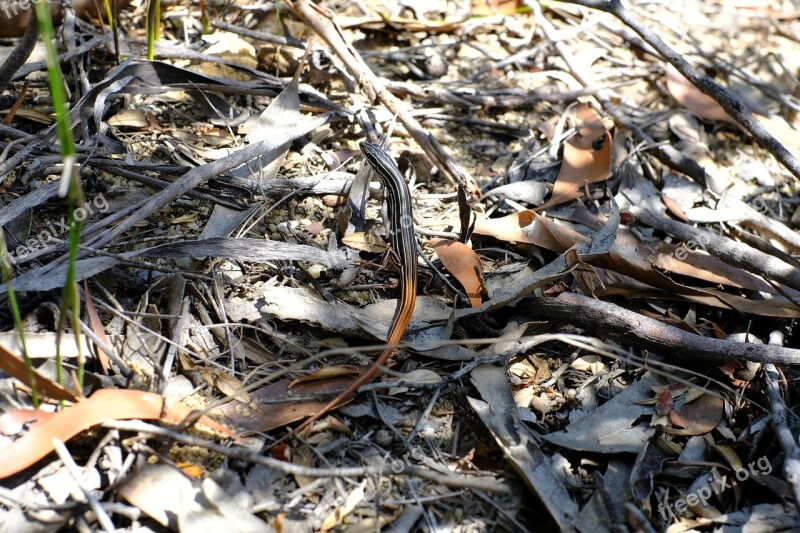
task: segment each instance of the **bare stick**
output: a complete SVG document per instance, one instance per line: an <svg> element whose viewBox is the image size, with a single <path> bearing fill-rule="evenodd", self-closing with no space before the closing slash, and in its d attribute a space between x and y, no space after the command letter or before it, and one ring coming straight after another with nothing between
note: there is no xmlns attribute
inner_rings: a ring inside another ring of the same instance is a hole
<svg viewBox="0 0 800 533"><path fill-rule="evenodd" d="M614 304L572 293L563 293L555 298L547 297L529 298L526 302L525 309L530 317L563 320L599 336L621 343L647 349L666 356L679 356L685 358L695 358L719 364L732 360L796 364L800 364L800 350L770 345L741 343L700 336L634 312Z"/></svg>
<svg viewBox="0 0 800 533"><path fill-rule="evenodd" d="M413 476L432 481L445 486L475 490L480 490L497 494L508 494L513 490L509 485L497 479L486 476L478 477L463 477L455 475L444 474L408 464L377 465L365 467L315 468L291 463L270 457L261 453L236 446L225 446L166 428L138 421L111 421L103 423L104 427L130 431L135 431L168 438L183 444L204 448L228 457L266 466L283 473L313 477L362 477L372 475L394 475Z"/></svg>
<svg viewBox="0 0 800 533"><path fill-rule="evenodd" d="M800 449L787 423L786 407L781 394L779 385L781 381L785 382L778 370L773 364L765 364L763 368L767 394L770 402L772 425L778 441L786 456L784 463L784 471L786 478L791 484L796 501L800 501ZM779 345L783 344L783 334L779 332L773 332L770 336L769 345Z"/></svg>

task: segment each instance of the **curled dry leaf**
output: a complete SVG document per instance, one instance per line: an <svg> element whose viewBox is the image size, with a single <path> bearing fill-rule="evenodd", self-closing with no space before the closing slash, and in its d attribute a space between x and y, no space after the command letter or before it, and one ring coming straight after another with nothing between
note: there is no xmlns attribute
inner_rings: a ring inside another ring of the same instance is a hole
<svg viewBox="0 0 800 533"><path fill-rule="evenodd" d="M240 380L234 376L229 375L226 371L220 371L218 372L214 372L213 383L216 389L225 395L234 398L239 401L244 402L249 402L249 394L244 390L244 386Z"/></svg>
<svg viewBox="0 0 800 533"><path fill-rule="evenodd" d="M324 520L321 527L320 531L329 531L342 523L343 518L352 512L365 497L366 479L359 486L349 493L343 505L333 510Z"/></svg>
<svg viewBox="0 0 800 533"><path fill-rule="evenodd" d="M141 111L129 109L125 109L108 119L108 125L115 127L147 128L150 124L145 114Z"/></svg>
<svg viewBox="0 0 800 533"><path fill-rule="evenodd" d="M689 219L676 202L667 196L662 193L661 198L668 211L676 218L682 222L689 223Z"/></svg>
<svg viewBox="0 0 800 533"><path fill-rule="evenodd" d="M577 117L581 125L577 129L576 135L567 142L576 148L583 150L589 150L593 149L595 141L599 138L605 135L607 130L600 116L587 103L578 103L576 111Z"/></svg>
<svg viewBox="0 0 800 533"><path fill-rule="evenodd" d="M582 371L589 371L593 376L605 370L605 366L599 356L595 355L586 355L576 358L570 365L571 368Z"/></svg>
<svg viewBox="0 0 800 533"><path fill-rule="evenodd" d="M743 464L736 453L733 448L727 445L720 445L714 444L710 447L721 456L722 456L734 471L743 470Z"/></svg>
<svg viewBox="0 0 800 533"><path fill-rule="evenodd" d="M536 213L531 209L494 219L485 218L477 221L473 232L480 235L491 236L504 241L532 244L559 253L564 251L576 243L581 242L589 242L589 238L565 226L556 223Z"/></svg>
<svg viewBox="0 0 800 533"><path fill-rule="evenodd" d="M88 283L88 280L84 280L85 304L87 314L90 320L90 325L98 340L108 349L112 345L105 333L105 329L94 305ZM99 346L96 350L97 359L100 364L104 374L108 375L108 370L110 365L108 355Z"/></svg>
<svg viewBox="0 0 800 533"><path fill-rule="evenodd" d="M654 408L656 413L660 416L665 416L669 414L672 410L673 406L673 399L672 395L668 389L667 389L662 392L657 401Z"/></svg>
<svg viewBox="0 0 800 533"><path fill-rule="evenodd" d="M725 122L740 126L714 99L702 92L685 78L670 64L665 68L667 89L674 99L682 106L701 118L708 120ZM800 152L800 142L798 132L782 119L767 117L753 112L753 115L769 133L785 146L796 153Z"/></svg>
<svg viewBox="0 0 800 533"><path fill-rule="evenodd" d="M497 218L481 218L476 221L474 233L480 235L491 236L503 241L535 244L523 230L533 223L535 216L535 212L528 210Z"/></svg>
<svg viewBox="0 0 800 533"><path fill-rule="evenodd" d="M670 411L669 416L671 423L684 429L664 428L664 432L675 435L702 435L711 431L720 421L724 413L724 406L723 399L715 394L705 393L699 398L693 401L685 403L679 412Z"/></svg>
<svg viewBox="0 0 800 533"><path fill-rule="evenodd" d="M88 399L79 402L68 408L33 425L28 433L1 450L3 459L0 463L0 479L6 478L27 468L43 458L53 451L53 439L66 441L85 430L106 421L131 419L156 420L163 417L173 423L179 423L191 413L191 409L181 403L168 406L164 411L164 401L160 395L134 390L112 389L104 389L96 392ZM203 415L198 422L231 437L235 437L230 429Z"/></svg>
<svg viewBox="0 0 800 533"><path fill-rule="evenodd" d="M482 301L481 295L482 285L480 274L483 270L479 256L466 244L448 239L432 239L431 242L444 266L459 282L465 290L473 308L481 305Z"/></svg>
<svg viewBox="0 0 800 533"><path fill-rule="evenodd" d="M246 403L237 401L230 402L213 410L214 414L219 413L225 422L243 432L265 432L311 416L327 405L328 400L303 400L303 398L322 398L331 397L339 393L353 381L340 367L331 374L341 372L340 376L327 375L327 379L290 380L288 378L265 386L249 393L250 401Z"/></svg>
<svg viewBox="0 0 800 533"><path fill-rule="evenodd" d="M347 246L354 249L371 253L382 253L386 251L388 247L383 239L376 235L363 232L356 232L342 238L342 243Z"/></svg>
<svg viewBox="0 0 800 533"><path fill-rule="evenodd" d="M554 184L551 198L543 204L535 208L537 211L553 207L576 199L580 196L582 187L587 183L595 183L603 181L609 177L610 173L612 139L610 133L605 133L601 146L596 150L588 150L582 149L569 142L564 144L561 168Z"/></svg>

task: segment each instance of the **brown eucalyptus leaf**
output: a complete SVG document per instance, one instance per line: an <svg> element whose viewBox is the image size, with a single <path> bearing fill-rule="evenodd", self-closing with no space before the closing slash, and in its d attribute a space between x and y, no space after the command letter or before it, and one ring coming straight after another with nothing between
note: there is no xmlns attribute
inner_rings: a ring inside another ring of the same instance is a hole
<svg viewBox="0 0 800 533"><path fill-rule="evenodd" d="M483 270L479 256L466 244L448 239L432 239L431 241L438 256L447 271L455 277L464 288L469 298L472 307L478 307L482 302L482 284L480 274Z"/></svg>

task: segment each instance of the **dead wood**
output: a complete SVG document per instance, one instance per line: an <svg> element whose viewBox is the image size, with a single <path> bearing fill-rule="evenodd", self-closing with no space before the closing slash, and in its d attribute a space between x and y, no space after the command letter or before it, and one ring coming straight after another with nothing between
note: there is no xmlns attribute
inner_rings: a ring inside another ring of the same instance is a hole
<svg viewBox="0 0 800 533"><path fill-rule="evenodd" d="M800 364L800 350L769 345L734 342L697 335L634 312L614 304L573 293L563 293L554 298L538 297L526 300L525 309L531 318L564 321L600 336L611 339L622 344L640 347L668 357L695 358L720 364L733 360L781 364Z"/></svg>

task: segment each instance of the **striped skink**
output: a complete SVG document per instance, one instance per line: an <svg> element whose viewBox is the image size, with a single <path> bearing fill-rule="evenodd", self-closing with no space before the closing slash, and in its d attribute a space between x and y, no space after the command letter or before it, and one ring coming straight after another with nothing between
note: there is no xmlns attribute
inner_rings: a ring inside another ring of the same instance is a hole
<svg viewBox="0 0 800 533"><path fill-rule="evenodd" d="M400 278L400 295L388 333L386 346L371 366L342 392L315 414L290 433L288 436L301 432L326 413L338 407L362 386L373 381L392 354L395 346L399 343L410 322L416 301L416 287L418 278L415 235L413 223L410 193L407 185L395 162L385 151L375 144L363 142L359 146L366 160L378 175L385 189L388 218L387 228L391 247L399 258Z"/></svg>

